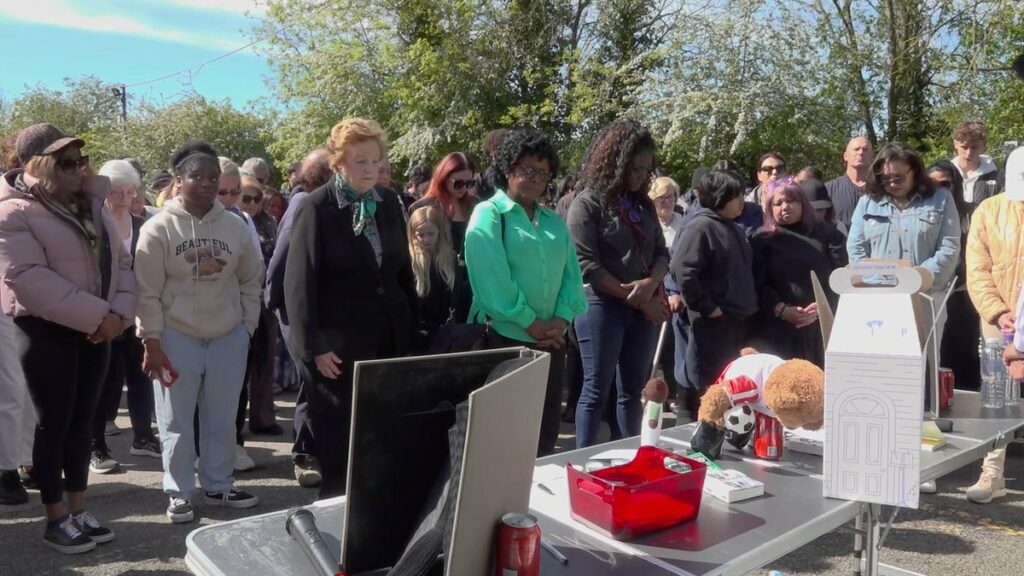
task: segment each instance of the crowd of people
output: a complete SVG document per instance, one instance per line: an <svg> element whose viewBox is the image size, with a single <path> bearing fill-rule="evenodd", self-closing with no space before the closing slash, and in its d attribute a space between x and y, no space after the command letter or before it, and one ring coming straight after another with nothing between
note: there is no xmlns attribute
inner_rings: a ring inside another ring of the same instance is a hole
<svg viewBox="0 0 1024 576"><path fill-rule="evenodd" d="M743 347L825 364L812 273L826 286L832 270L867 258L904 259L932 275L931 294L953 293L936 327L942 353L929 361L951 368L961 389L979 386L978 338L1014 331L1024 271L1024 148L1010 153L1004 171L986 154L987 131L981 122L963 122L951 134L955 156L926 168L919 152L901 143L887 143L875 153L871 141L857 135L842 152L846 172L826 183L820 170L808 165L792 176L782 154L767 151L747 176L729 159L696 170L685 189L658 168L658 144L648 129L633 119L618 119L596 133L580 165L565 169L549 136L533 128L492 130L484 140L486 168L469 152L450 152L433 167L412 166L403 185L393 181L386 133L373 119L347 118L334 126L322 147L288 168L281 189L271 187L271 165L257 157L238 164L204 141L188 141L148 174L131 158L106 161L96 172L83 152L88 143L46 123L26 127L4 140L0 201L0 504L24 504L28 489L38 490L46 514L45 543L63 553L85 552L116 537L85 504L89 473L111 473L120 467L106 443L124 391L133 434L130 456L161 458L167 519L176 523L194 521L196 501L242 509L258 505L258 496L235 487L234 475L255 466L244 447L245 432L256 435L283 435L273 411L276 391L297 389L292 457L297 481L327 498L345 492L355 362L454 349L521 346L549 352L552 358L539 434L538 456L554 451L561 423L574 423L578 448L596 444L606 422L613 439L640 433L642 386L657 369L675 390L670 404L680 417L694 418L702 394ZM981 504L1006 493L1002 473L1005 449L989 454L968 498ZM472 343L453 344L451 327L487 326Z"/></svg>

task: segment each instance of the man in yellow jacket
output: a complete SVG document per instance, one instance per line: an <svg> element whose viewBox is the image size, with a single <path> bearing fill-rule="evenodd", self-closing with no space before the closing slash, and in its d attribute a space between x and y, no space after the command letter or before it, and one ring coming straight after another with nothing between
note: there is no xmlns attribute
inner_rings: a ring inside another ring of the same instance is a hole
<svg viewBox="0 0 1024 576"><path fill-rule="evenodd" d="M1000 338L1003 333L1014 333L1016 326L1015 310L1024 276L1024 178L1024 148L1017 148L1008 158L1006 170L1006 192L984 200L973 213L966 252L967 284L970 297L982 320L982 333L984 338ZM967 490L968 499L977 503L987 503L1006 494L1003 472L1006 450L1005 446L992 451L985 457L979 481Z"/></svg>

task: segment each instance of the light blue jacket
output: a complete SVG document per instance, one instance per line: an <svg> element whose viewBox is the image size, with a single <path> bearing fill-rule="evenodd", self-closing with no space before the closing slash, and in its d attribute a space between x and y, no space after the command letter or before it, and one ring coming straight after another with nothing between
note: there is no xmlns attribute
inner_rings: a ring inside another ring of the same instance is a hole
<svg viewBox="0 0 1024 576"><path fill-rule="evenodd" d="M904 210L899 210L890 200L888 196L877 202L867 195L861 197L853 214L847 247L851 263L868 258L907 260L930 271L935 280L927 293L937 293L945 290L953 278L960 257L961 235L960 219L951 194L945 189L939 188L928 199L916 195Z"/></svg>

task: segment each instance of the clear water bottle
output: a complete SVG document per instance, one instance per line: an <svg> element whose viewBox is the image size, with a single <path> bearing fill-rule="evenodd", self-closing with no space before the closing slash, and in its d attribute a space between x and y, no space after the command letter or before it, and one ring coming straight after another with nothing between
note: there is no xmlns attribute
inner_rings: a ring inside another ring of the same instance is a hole
<svg viewBox="0 0 1024 576"><path fill-rule="evenodd" d="M1002 357L1005 346L1004 338L986 338L980 351L981 367L981 399L984 407L998 409L1004 407L1006 400L1008 374L1003 363Z"/></svg>
<svg viewBox="0 0 1024 576"><path fill-rule="evenodd" d="M1017 405L1020 401L1020 382L1007 374L1006 381L1006 392L1005 405ZM1005 344L1007 346L1013 345L1014 336L1012 332L1009 334L1004 334Z"/></svg>

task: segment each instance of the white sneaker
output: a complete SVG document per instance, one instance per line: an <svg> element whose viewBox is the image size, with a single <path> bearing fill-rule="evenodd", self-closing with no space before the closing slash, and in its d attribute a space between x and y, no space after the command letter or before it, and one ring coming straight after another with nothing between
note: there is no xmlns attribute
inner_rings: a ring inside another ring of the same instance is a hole
<svg viewBox="0 0 1024 576"><path fill-rule="evenodd" d="M928 481L920 483L920 493L927 494L933 494L937 492L937 486L935 481Z"/></svg>
<svg viewBox="0 0 1024 576"><path fill-rule="evenodd" d="M255 463L252 458L248 455L243 446L235 445L235 454L234 471L246 471L255 468Z"/></svg>
<svg viewBox="0 0 1024 576"><path fill-rule="evenodd" d="M169 520L173 523L184 523L191 522L194 518L194 514L193 507L190 501L186 499L178 497L170 497L170 499L166 514Z"/></svg>

